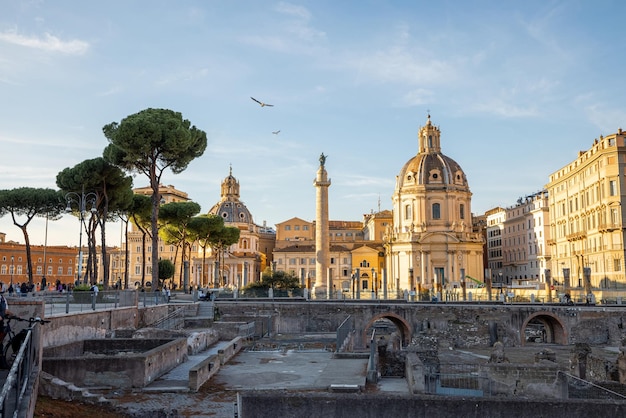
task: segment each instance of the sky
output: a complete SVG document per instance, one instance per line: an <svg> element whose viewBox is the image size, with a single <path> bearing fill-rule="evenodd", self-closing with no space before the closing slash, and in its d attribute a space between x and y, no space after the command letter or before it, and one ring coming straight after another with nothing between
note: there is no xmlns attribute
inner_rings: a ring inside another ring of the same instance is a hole
<svg viewBox="0 0 626 418"><path fill-rule="evenodd" d="M240 184L240 195L257 224L272 226L296 216L311 222L315 219L315 178L321 152L327 155L330 220L359 220L372 211L391 209L396 174L417 152L417 132L431 114L432 123L440 127L442 152L460 164L467 176L472 194L472 213L479 215L496 206L513 206L518 198L543 190L553 172L572 161L597 138L626 127L625 81L623 63L626 47L626 33L623 29L626 2L575 0L551 1L469 1L333 0L287 1L150 0L93 2L61 0L0 1L0 189L27 187L56 189L57 172L101 155L107 143L101 128L147 108L173 109L208 135L207 150L178 175L166 170L161 182L186 192L206 213L220 198L220 185L231 169ZM79 228L77 218L67 215L55 222L35 218L28 227L32 244L78 246ZM6 215L0 219L0 229L8 239L24 243L22 232ZM120 225L108 225L108 244L118 245L122 236ZM135 173L133 187L147 187L148 177ZM251 97L275 106L260 107Z"/></svg>

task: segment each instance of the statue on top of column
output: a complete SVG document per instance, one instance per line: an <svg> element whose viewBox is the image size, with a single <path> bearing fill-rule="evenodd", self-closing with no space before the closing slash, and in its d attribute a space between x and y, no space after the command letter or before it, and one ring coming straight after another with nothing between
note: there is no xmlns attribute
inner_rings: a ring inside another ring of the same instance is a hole
<svg viewBox="0 0 626 418"><path fill-rule="evenodd" d="M324 155L324 153L322 153L319 158L320 166L323 167L324 167L327 156Z"/></svg>

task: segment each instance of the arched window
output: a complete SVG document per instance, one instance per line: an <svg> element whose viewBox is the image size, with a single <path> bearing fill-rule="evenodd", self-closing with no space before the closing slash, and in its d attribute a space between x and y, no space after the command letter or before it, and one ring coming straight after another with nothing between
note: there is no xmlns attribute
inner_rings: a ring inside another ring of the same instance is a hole
<svg viewBox="0 0 626 418"><path fill-rule="evenodd" d="M441 217L440 208L440 204L438 203L433 203L432 208L432 218L435 219L440 219Z"/></svg>
<svg viewBox="0 0 626 418"><path fill-rule="evenodd" d="M405 205L405 219L408 220L412 219L412 209L410 204L406 204L408 205Z"/></svg>

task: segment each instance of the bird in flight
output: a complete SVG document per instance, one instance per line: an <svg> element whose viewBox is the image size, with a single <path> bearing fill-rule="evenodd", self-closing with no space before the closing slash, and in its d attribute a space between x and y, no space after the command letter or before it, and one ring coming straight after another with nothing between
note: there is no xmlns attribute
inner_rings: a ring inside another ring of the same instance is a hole
<svg viewBox="0 0 626 418"><path fill-rule="evenodd" d="M267 104L260 101L252 97L250 97L252 100L256 102L262 107L268 106L269 107L273 107L273 105L271 104Z"/></svg>
<svg viewBox="0 0 626 418"><path fill-rule="evenodd" d="M272 134L277 135L280 133L280 130L276 131L273 131Z"/></svg>

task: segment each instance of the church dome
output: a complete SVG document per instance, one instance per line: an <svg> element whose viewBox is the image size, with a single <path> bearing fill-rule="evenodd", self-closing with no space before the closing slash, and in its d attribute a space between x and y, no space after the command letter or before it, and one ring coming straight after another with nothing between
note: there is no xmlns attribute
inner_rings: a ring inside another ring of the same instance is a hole
<svg viewBox="0 0 626 418"><path fill-rule="evenodd" d="M240 201L239 189L240 189L239 183L232 175L232 166L228 175L222 182L221 189L221 200L211 208L208 213L221 216L226 223L253 223L252 215L244 203Z"/></svg>
<svg viewBox="0 0 626 418"><path fill-rule="evenodd" d="M432 124L429 115L426 125L420 128L419 135L419 147L418 154L407 161L400 171L397 181L397 188L416 186L447 187L454 186L458 188L469 188L465 174L459 164L451 158L441 153L440 140L440 130Z"/></svg>

